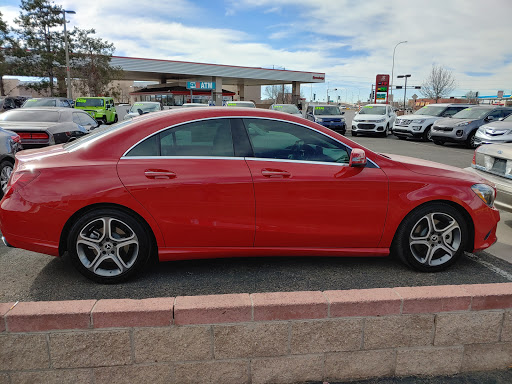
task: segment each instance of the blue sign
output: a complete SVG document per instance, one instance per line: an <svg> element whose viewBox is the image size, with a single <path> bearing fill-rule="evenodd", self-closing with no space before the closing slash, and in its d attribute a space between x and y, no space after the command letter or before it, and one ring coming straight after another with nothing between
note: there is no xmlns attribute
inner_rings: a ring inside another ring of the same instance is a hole
<svg viewBox="0 0 512 384"><path fill-rule="evenodd" d="M187 89L196 90L210 90L215 89L216 83L214 82L187 82L187 86L186 87Z"/></svg>

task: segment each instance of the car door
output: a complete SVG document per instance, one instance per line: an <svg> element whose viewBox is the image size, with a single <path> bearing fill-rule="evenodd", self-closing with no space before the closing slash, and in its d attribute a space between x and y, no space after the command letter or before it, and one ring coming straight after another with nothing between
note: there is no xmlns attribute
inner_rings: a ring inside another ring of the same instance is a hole
<svg viewBox="0 0 512 384"><path fill-rule="evenodd" d="M383 171L371 162L366 168L348 167L350 148L319 131L293 123L275 120L247 118L244 122L254 153L254 157L246 157L253 178L256 201L256 247L331 248L377 247L382 234L386 216L388 200L388 180Z"/></svg>
<svg viewBox="0 0 512 384"><path fill-rule="evenodd" d="M171 127L149 137L142 141L127 152L118 162L118 174L125 187L156 220L163 234L166 247L253 247L255 226L254 219L254 195L252 179L247 165L243 157L236 157L234 153L230 119L208 119Z"/></svg>

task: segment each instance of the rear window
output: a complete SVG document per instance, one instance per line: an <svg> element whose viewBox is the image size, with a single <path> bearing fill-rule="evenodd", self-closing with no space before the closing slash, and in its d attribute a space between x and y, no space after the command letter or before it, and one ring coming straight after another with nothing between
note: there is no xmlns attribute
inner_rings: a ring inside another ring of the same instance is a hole
<svg viewBox="0 0 512 384"><path fill-rule="evenodd" d="M58 122L60 114L56 111L47 111L35 110L19 109L6 112L0 115L0 121L9 121L32 122Z"/></svg>

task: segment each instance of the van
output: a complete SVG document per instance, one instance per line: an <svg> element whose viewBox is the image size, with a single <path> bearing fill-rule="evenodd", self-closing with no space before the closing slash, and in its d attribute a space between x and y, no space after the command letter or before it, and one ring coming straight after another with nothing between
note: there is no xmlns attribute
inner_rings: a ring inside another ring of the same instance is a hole
<svg viewBox="0 0 512 384"><path fill-rule="evenodd" d="M80 97L75 100L75 108L80 109L85 111L92 117L101 124L106 124L115 123L118 121L118 117L113 98L111 97Z"/></svg>

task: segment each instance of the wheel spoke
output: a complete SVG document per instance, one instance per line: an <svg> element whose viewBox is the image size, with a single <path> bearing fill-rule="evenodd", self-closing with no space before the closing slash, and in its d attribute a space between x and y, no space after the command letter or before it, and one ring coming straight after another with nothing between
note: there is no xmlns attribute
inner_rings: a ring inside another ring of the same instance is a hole
<svg viewBox="0 0 512 384"><path fill-rule="evenodd" d="M451 232L452 232L457 229L461 229L456 221L454 221L451 223L445 228L441 230L443 238L449 234Z"/></svg>
<svg viewBox="0 0 512 384"><path fill-rule="evenodd" d="M129 267L130 266L126 265L122 258L117 254L110 254L106 256L111 259L118 267L119 268L119 272L122 273L128 269Z"/></svg>
<svg viewBox="0 0 512 384"><path fill-rule="evenodd" d="M410 244L411 246L416 245L421 245L425 246L430 247L430 243L427 240L420 239L416 240L410 241Z"/></svg>
<svg viewBox="0 0 512 384"><path fill-rule="evenodd" d="M115 219L110 218L107 225L108 229L108 233L107 235L109 240L116 243L122 242L133 239L135 236L134 232L128 227L122 223ZM122 237L116 230L118 229L126 234ZM116 222L117 223L122 224L116 226ZM128 229L129 233L126 233ZM117 236L113 235L116 234Z"/></svg>
<svg viewBox="0 0 512 384"><path fill-rule="evenodd" d="M104 218L100 218L90 223L83 228L79 235L79 240L90 241L96 243L101 243L105 237L106 225ZM98 223L99 221L101 225L101 228L95 227L94 224Z"/></svg>

